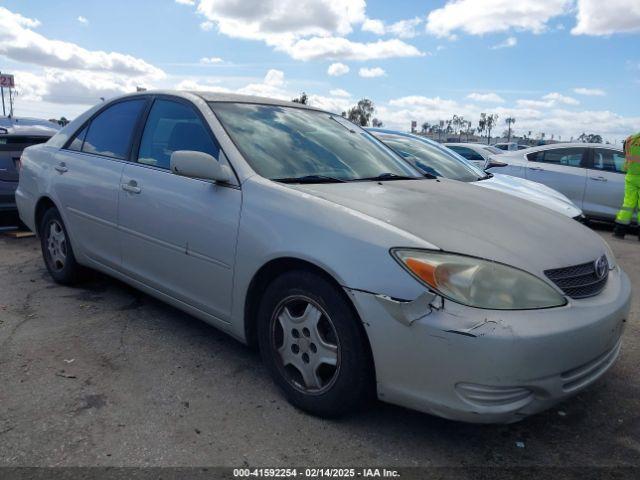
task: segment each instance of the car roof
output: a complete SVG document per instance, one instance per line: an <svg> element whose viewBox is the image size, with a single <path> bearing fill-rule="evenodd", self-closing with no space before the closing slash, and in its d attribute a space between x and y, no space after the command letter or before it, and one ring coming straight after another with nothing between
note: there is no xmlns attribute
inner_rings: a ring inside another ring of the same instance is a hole
<svg viewBox="0 0 640 480"><path fill-rule="evenodd" d="M481 143L465 142L446 142L442 145L449 146L456 146L475 147L484 148L492 145L489 145Z"/></svg>
<svg viewBox="0 0 640 480"><path fill-rule="evenodd" d="M196 96L207 102L217 102L246 103L279 106L285 106L311 110L325 112L327 111L315 107L286 100L257 96L236 94L232 93L203 91L197 90L177 90L164 89L160 90L150 90L122 95L108 100L110 103L123 98L140 96L163 95L168 95L186 98L192 96Z"/></svg>
<svg viewBox="0 0 640 480"><path fill-rule="evenodd" d="M587 143L574 142L570 143L557 143L530 147L528 150L537 150L535 151L563 148L606 148L614 150L622 151L622 148L615 145L600 143Z"/></svg>
<svg viewBox="0 0 640 480"><path fill-rule="evenodd" d="M407 132L400 131L377 127L366 127L365 130L373 133L377 133L393 135L411 138L427 143L432 144L439 145L443 145L436 142L426 137Z"/></svg>
<svg viewBox="0 0 640 480"><path fill-rule="evenodd" d="M0 135L20 135L37 136L50 137L57 133L61 127L57 124L44 119L25 117L0 117Z"/></svg>

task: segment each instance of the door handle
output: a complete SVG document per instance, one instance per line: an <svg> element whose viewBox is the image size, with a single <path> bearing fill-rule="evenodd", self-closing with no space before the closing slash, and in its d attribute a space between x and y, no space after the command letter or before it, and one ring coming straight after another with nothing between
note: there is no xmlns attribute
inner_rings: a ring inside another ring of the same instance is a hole
<svg viewBox="0 0 640 480"><path fill-rule="evenodd" d="M597 176L599 177L590 177L591 180L602 182L607 182L607 179L601 176Z"/></svg>
<svg viewBox="0 0 640 480"><path fill-rule="evenodd" d="M65 163L63 161L56 166L54 167L57 172L61 174L62 174L68 171L68 168L67 168Z"/></svg>
<svg viewBox="0 0 640 480"><path fill-rule="evenodd" d="M121 184L121 187L124 191L135 194L140 194L142 190L138 185L136 181L134 180L129 181L131 182Z"/></svg>
<svg viewBox="0 0 640 480"><path fill-rule="evenodd" d="M540 167L529 167L530 170L539 171L544 171L546 170Z"/></svg>

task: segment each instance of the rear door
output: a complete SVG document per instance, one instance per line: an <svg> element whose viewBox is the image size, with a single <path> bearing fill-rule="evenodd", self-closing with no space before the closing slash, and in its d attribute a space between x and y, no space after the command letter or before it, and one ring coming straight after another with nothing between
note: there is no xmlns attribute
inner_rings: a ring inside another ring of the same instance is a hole
<svg viewBox="0 0 640 480"><path fill-rule="evenodd" d="M622 203L624 195L624 184L625 174L622 170L625 158L622 151L605 148L593 148L591 160L587 172L587 181L584 200L584 211L589 215L609 220L613 220Z"/></svg>
<svg viewBox="0 0 640 480"><path fill-rule="evenodd" d="M230 315L234 258L242 195L237 181L225 185L173 174L170 169L170 156L176 150L187 150L204 152L214 157L214 161L226 162L224 155L208 126L194 105L183 99L162 96L156 99L148 114L135 157L137 161L126 166L123 174L119 196L119 219L123 260L122 268L128 275L161 292L223 321L227 321Z"/></svg>
<svg viewBox="0 0 640 480"><path fill-rule="evenodd" d="M583 202L586 180L586 167L588 160L588 147L566 147L541 150L527 154L526 175L527 179L546 185L564 194L578 207L583 208Z"/></svg>
<svg viewBox="0 0 640 480"><path fill-rule="evenodd" d="M121 177L125 162L130 155L133 133L138 123L147 100L143 97L115 103L100 111L75 134L64 147L55 154L54 171L52 175L52 188L61 207L64 219L74 245L92 261L117 269L121 261L117 229L117 208Z"/></svg>

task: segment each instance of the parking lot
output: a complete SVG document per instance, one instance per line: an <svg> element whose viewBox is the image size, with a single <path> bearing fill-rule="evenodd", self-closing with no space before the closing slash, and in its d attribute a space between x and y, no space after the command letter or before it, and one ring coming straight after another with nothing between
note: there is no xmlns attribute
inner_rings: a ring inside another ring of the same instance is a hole
<svg viewBox="0 0 640 480"><path fill-rule="evenodd" d="M0 237L0 459L1 465L76 466L105 465L147 466L240 465L301 466L381 465L388 466L624 466L640 464L640 357L639 298L634 298L621 357L609 374L585 392L553 409L512 425L483 426L457 423L380 403L354 416L335 421L317 419L295 410L281 397L262 366L258 354L206 324L111 279L98 275L78 288L60 287L50 279L41 260L38 240L33 238L18 240ZM640 244L634 235L623 241L612 239L609 229L603 228L598 231L608 241L637 291L640 280Z"/></svg>

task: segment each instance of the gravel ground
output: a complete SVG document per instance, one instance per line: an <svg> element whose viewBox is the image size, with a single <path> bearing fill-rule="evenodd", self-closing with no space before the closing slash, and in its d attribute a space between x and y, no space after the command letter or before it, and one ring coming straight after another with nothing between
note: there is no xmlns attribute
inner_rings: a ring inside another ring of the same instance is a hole
<svg viewBox="0 0 640 480"><path fill-rule="evenodd" d="M486 426L457 423L381 403L351 417L331 422L307 416L288 405L271 383L257 353L207 325L117 281L97 275L79 288L67 288L54 284L44 268L36 238L17 240L0 237L0 466L174 466L213 465L328 466L351 465L418 466L640 466L640 338L638 296L634 300L621 356L609 374L583 393L549 411L508 426ZM607 229L598 231L609 242L636 289L640 283L640 244L635 237L615 241Z"/></svg>

